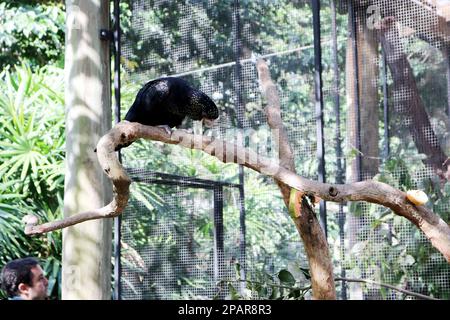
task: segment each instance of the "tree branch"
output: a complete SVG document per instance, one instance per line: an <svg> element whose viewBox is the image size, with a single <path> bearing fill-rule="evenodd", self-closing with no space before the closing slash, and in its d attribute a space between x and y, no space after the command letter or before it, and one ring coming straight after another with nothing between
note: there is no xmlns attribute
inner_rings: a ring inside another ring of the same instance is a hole
<svg viewBox="0 0 450 320"><path fill-rule="evenodd" d="M401 292L407 295L416 297L427 300L441 300L429 296L418 293L413 292L408 290L396 287L395 286L367 279L360 279L346 278L336 277L335 281L355 282L372 284L388 288L397 291Z"/></svg>
<svg viewBox="0 0 450 320"><path fill-rule="evenodd" d="M295 196L294 214L291 216L302 239L307 256L310 268L312 292L313 297L320 300L329 299L336 300L336 295L332 261L329 252L327 240L314 211L302 197L304 195L297 192ZM293 151L289 143L288 137L281 116L280 100L276 86L271 78L269 69L265 60L259 59L256 65L263 96L267 99L267 105L265 109L268 123L274 134L273 138L278 145L280 166L283 168L295 173L295 159ZM286 207L290 208L291 187L280 180L276 179L275 180L282 194Z"/></svg>
<svg viewBox="0 0 450 320"><path fill-rule="evenodd" d="M112 218L121 214L127 205L129 197L129 187L131 180L126 173L118 160L114 150L117 145L117 141L121 141L123 133L119 130L114 128L100 139L97 145L97 156L100 164L103 170L112 181L113 185L113 200L107 205L101 208L84 212L59 220L53 221L39 225L35 225L38 219L34 219L31 215L27 216L24 220L26 224L25 231L26 235L40 234L68 227L85 221L106 218Z"/></svg>
<svg viewBox="0 0 450 320"><path fill-rule="evenodd" d="M280 181L304 194L317 196L327 201L339 202L352 201L364 201L382 205L391 209L395 214L405 217L422 230L433 246L443 254L446 260L450 263L450 227L438 216L424 206L417 206L407 200L405 193L386 184L370 180L348 184L335 184L321 183L307 179L281 167L279 164L252 151L221 140L199 135L194 135L181 130L176 130L170 135L161 128L145 126L138 123L120 122L101 138L97 146L98 159L103 169L113 183L114 198L112 202L103 208L83 213L64 219L47 223L39 226L27 225L25 233L30 234L37 234L63 228L83 221L120 215L125 207L129 196L129 187L131 180L126 174L118 160L114 150L116 146L131 143L140 138L163 142L169 144L177 144L187 148L201 150L213 156L226 163L238 163Z"/></svg>

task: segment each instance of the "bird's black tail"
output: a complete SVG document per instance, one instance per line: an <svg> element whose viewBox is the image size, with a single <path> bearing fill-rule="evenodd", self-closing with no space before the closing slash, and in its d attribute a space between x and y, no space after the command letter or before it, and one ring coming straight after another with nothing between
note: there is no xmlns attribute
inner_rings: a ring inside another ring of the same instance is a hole
<svg viewBox="0 0 450 320"><path fill-rule="evenodd" d="M136 117L138 113L139 108L142 104L148 91L151 87L157 80L152 80L145 84L139 91L132 105L125 116L124 120L126 120L132 122L136 122Z"/></svg>

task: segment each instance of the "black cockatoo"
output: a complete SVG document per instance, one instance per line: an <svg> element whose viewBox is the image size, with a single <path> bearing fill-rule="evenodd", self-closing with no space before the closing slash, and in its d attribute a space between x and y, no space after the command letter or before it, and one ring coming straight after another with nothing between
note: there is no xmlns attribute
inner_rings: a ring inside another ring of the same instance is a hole
<svg viewBox="0 0 450 320"><path fill-rule="evenodd" d="M164 126L169 132L171 128L180 126L185 118L187 116L194 120L203 120L207 126L211 126L214 120L219 117L219 112L215 103L203 92L193 87L183 79L174 77L164 77L149 82L142 87L138 93L134 102L126 114L125 119L130 122L137 122L144 125L157 126ZM120 145L117 149L124 147L126 145Z"/></svg>
<svg viewBox="0 0 450 320"><path fill-rule="evenodd" d="M217 119L219 115L218 109L214 102L203 92L193 87L187 82L180 78L172 77L165 77L148 82L138 93L133 104L125 116L125 120L132 122L138 122L145 125L156 126L167 126L171 128L176 127L181 125L183 120L187 116L194 120L205 120L206 124L211 124L213 120Z"/></svg>

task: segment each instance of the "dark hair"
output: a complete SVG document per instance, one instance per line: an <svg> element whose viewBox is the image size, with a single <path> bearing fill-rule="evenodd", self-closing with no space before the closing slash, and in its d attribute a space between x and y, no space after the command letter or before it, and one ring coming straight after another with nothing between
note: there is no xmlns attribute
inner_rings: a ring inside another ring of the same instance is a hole
<svg viewBox="0 0 450 320"><path fill-rule="evenodd" d="M32 275L31 269L36 266L39 265L39 261L37 259L30 257L26 258L13 260L7 263L2 270L0 280L2 289L6 292L9 297L13 297L18 295L19 291L18 287L20 283L23 283L32 286Z"/></svg>

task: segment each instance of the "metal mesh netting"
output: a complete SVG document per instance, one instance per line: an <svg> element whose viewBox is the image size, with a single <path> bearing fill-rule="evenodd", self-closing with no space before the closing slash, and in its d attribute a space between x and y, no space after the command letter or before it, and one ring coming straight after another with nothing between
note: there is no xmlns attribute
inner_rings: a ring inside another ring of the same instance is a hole
<svg viewBox="0 0 450 320"><path fill-rule="evenodd" d="M351 182L373 178L390 184L402 190L421 189L429 195L432 203L428 205L447 222L450 209L447 179L438 176L449 151L448 138L449 116L446 112L447 98L446 74L448 69L446 50L449 38L445 34L443 9L444 1L433 7L431 1L367 1L341 8L348 13L348 37L345 64L345 97L347 102L345 136L347 153L356 150L353 157L346 156L346 181ZM447 263L415 226L381 206L353 203L348 208L343 240L340 246L344 245L345 259L341 262L341 274L350 278L362 278L395 285L404 289L441 298L449 298L450 290L449 282L450 270ZM348 285L348 290L341 291L341 296L353 299L404 299L404 294L374 285L363 286L353 283ZM325 83L325 87L333 88L334 83Z"/></svg>
<svg viewBox="0 0 450 320"><path fill-rule="evenodd" d="M126 72L123 78L122 95L125 107L129 106L139 85L158 75L181 76L196 85L215 100L222 112L219 124L208 133L235 142L240 126L246 139L242 143L260 153L273 157L277 156L263 111L263 105L254 61L248 51L248 45L261 47L260 54L273 54L273 50L265 46L248 27L256 16L268 10L275 16L277 6L272 4L264 6L256 5L250 16L243 15L244 9L239 9L236 2L198 2L200 3L170 2L153 3L134 1L131 5L133 12L129 37L125 37L122 59ZM299 261L305 266L306 260L296 258L303 255L299 249L300 244L296 239L294 226L290 223L277 189L264 178L247 172L245 176L246 240L246 259L238 256L241 237L224 243L225 265L231 261L234 268L236 261L249 272L249 277L259 277L258 271L276 272L292 261ZM148 150L148 143L137 143L124 150L123 157L125 165L184 176L193 174L198 178L216 181L239 182L238 166L224 166L214 159L201 153L165 145L152 144L152 149ZM283 69L293 69L286 77L286 86L295 86L297 81L302 81L293 67L297 64L301 42L297 39L297 43L279 44L280 56L273 56L271 63L280 74ZM240 232L230 215L239 217L239 193L235 188L234 195L223 200L225 205L223 213L225 239L234 239L228 233L235 234ZM203 277L201 285L206 287L203 292L166 286L165 295L158 298L172 298L182 291L194 298L213 297L221 290L215 286L215 277ZM182 184L178 189L167 194L158 191L163 203L191 198L195 193L212 193L203 189L197 189L186 193ZM309 120L300 120L292 115L285 120L291 126L307 127L315 124L310 113ZM195 277L176 273L171 281L187 281L191 286L195 286ZM297 98L281 92L282 106L293 106ZM201 221L205 225L196 227L212 232L213 209L209 208L209 220ZM123 298L142 298L125 289L129 285L122 279ZM314 159L314 148L302 147L303 159ZM219 280L236 279L236 271L224 273ZM149 253L139 250L139 254L145 262L150 258ZM155 16L157 11L163 13L167 11L176 17ZM208 248L210 259L213 255L214 247L212 239ZM131 93L127 101L127 87L137 83ZM144 52L138 59L139 50L135 47L138 42ZM127 279L126 267L124 262L123 279ZM263 223L259 216L270 214ZM124 215L127 222L129 218L128 208ZM155 233L164 232L154 225ZM292 141L297 144L297 138L291 134ZM230 293L225 287L223 298ZM186 127L196 126L192 123L187 122ZM279 257L275 256L277 252L285 252ZM246 210L250 202L253 210ZM239 65L237 69L236 60L239 54ZM235 282L234 287L240 289L240 285ZM237 212L229 212L232 206ZM125 240L128 233L123 229ZM147 45L153 47L144 51ZM270 28L275 28L273 20ZM147 285L141 282L138 287ZM163 63L170 59L170 64ZM313 130L310 138L314 139ZM234 207L229 203L234 200Z"/></svg>
<svg viewBox="0 0 450 320"><path fill-rule="evenodd" d="M129 174L136 182L132 188L133 198L126 211L127 217L122 226L124 234L122 238L122 257L124 264L122 277L124 298L143 299L187 299L193 296L200 298L220 297L222 293L218 290L217 282L234 274L233 263L240 255L239 249L240 235L234 230L239 230L239 210L236 210L237 205L231 201L223 204L224 195L236 197L232 190L224 189L223 185L210 183L196 179L179 179L173 176L151 173L147 170L137 169L128 169ZM223 230L224 224L230 227ZM212 250L217 243L217 250ZM227 213L223 218L222 211Z"/></svg>
<svg viewBox="0 0 450 320"><path fill-rule="evenodd" d="M226 165L204 153L148 141L138 141L123 150L123 163L130 171L136 182L132 185L130 201L122 220L121 259L123 268L121 273L122 299L230 298L231 293L226 281L249 298L273 298L273 292L245 291L237 278L278 283L277 272L288 269L295 277L299 286L307 283L304 270L308 265L298 234L288 215L279 191L270 179L245 169L243 176L237 165ZM450 191L436 173L440 147L443 154L449 154L447 99L447 58L441 52L447 45L446 34L433 27L440 22L436 7L424 8L425 1L365 1L349 8L346 1L337 1L337 14L334 22L331 2L322 1L321 16L326 180L330 182L349 182L374 178L404 190L423 189L430 196L434 212L448 221ZM269 128L264 111L266 101L261 92L255 58L264 57L279 93L283 120L295 154L297 173L313 180L318 178L316 123L314 104L314 59L312 15L310 1L121 1L122 13L123 46L121 56L122 80L121 90L122 110L127 110L140 87L148 81L163 76L181 76L212 97L221 111L220 121L214 128L206 129L189 120L182 126L243 145L275 160L278 156L274 136ZM410 222L383 207L358 203L343 206L327 203L328 238L337 276L373 280L441 298L450 296L450 268L442 257ZM403 294L374 285L337 282L341 299L401 299ZM377 22L389 16L396 17L395 29L388 29L380 39ZM418 93L430 124L414 131L423 121L423 113L418 117L410 116L420 108L414 89ZM409 64L394 65L404 55Z"/></svg>

